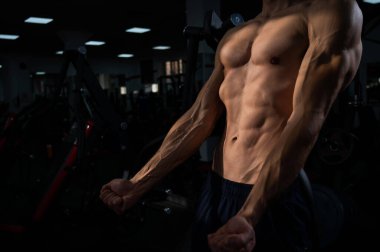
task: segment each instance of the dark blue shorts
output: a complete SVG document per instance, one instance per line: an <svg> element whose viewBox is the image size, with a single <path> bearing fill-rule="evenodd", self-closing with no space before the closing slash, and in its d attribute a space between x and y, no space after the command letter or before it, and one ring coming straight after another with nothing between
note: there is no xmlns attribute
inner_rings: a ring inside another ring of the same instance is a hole
<svg viewBox="0 0 380 252"><path fill-rule="evenodd" d="M298 177L293 184L269 207L255 228L256 238L256 247L254 251L278 251L285 252L311 251L312 241L311 236L313 223L312 213L303 192L302 183ZM207 235L214 232L223 225L240 210L253 186L234 182L225 179L213 172L209 172L202 189L194 221L192 243L192 251L197 252L209 251L207 239Z"/></svg>

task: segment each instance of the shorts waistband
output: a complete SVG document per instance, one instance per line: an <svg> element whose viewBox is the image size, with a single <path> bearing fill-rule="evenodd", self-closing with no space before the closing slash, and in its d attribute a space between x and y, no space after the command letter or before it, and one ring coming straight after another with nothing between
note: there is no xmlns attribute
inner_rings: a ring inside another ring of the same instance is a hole
<svg viewBox="0 0 380 252"><path fill-rule="evenodd" d="M213 187L214 188L219 188L221 194L227 196L247 197L253 187L253 185L249 184L240 183L229 180L222 177L218 174L212 171L210 171L208 175L208 181Z"/></svg>
<svg viewBox="0 0 380 252"><path fill-rule="evenodd" d="M228 196L230 196L247 197L251 190L253 189L254 185L250 184L239 183L234 181L229 180L224 178L215 172L214 171L210 171L207 179L213 188L219 188L221 194ZM298 190L295 188L299 188L301 183L300 180L300 176L297 176L296 180L282 193L284 194L288 193L294 190Z"/></svg>

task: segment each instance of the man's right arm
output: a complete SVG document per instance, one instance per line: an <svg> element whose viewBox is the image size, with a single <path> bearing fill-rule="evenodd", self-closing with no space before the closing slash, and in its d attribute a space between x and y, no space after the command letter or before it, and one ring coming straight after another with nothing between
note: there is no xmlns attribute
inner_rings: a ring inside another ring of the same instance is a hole
<svg viewBox="0 0 380 252"><path fill-rule="evenodd" d="M212 132L218 119L224 111L224 107L219 97L219 88L224 78L223 71L223 67L218 59L218 52L217 54L214 71L199 93L196 100L190 109L178 119L168 132L161 146L154 155L130 181L119 179L114 180L104 186L101 191L100 198L111 208L116 212L120 214L126 209L130 207L144 194L160 181L171 171L182 162L186 161L189 157L195 153L203 142Z"/></svg>

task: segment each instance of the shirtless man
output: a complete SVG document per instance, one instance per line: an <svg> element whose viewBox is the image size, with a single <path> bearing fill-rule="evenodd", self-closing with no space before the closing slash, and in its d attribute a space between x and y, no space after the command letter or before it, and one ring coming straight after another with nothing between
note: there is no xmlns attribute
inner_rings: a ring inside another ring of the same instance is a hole
<svg viewBox="0 0 380 252"><path fill-rule="evenodd" d="M261 228L259 224L268 223L262 220L268 210L281 201L277 214L283 215L280 222L271 214L272 224L278 225L277 230L283 230L273 243L279 242L281 251L306 251L309 245L304 238L308 233L297 205L285 206L296 197L293 193L293 186L317 138L322 125L338 93L349 85L357 71L362 51L361 39L362 13L354 0L263 0L262 12L255 18L227 32L219 44L216 53L214 71L200 92L194 104L172 127L159 150L141 170L130 180L115 179L102 187L100 196L104 203L120 214L130 207L174 168L192 155L212 132L217 121L226 110L226 127L220 143L215 152L211 174L200 198L201 202L195 219L197 240L204 240L194 251L205 251L201 246L207 247L207 241L212 251L252 251L256 244L259 249ZM267 239L270 234L264 232L263 239ZM240 190L244 193L236 194Z"/></svg>

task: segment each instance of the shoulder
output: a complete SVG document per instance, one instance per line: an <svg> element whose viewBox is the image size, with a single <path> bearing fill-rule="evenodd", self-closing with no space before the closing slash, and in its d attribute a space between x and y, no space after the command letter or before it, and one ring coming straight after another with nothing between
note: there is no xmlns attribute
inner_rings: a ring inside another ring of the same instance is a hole
<svg viewBox="0 0 380 252"><path fill-rule="evenodd" d="M328 23L332 26L355 26L356 23L361 25L363 17L362 13L358 5L355 0L315 0L310 3L307 14L310 22L313 23L317 22L323 24L327 22L335 21L332 23Z"/></svg>
<svg viewBox="0 0 380 252"><path fill-rule="evenodd" d="M314 0L310 5L307 14L309 33L309 38L317 38L320 43L327 42L339 44L339 47L349 47L360 42L361 36L363 17L360 9L355 0Z"/></svg>
<svg viewBox="0 0 380 252"><path fill-rule="evenodd" d="M252 34L256 33L259 28L263 22L260 17L256 17L254 18L249 20L244 23L234 27L228 30L225 34L223 38L226 40L232 36L237 33L242 32L246 34Z"/></svg>
<svg viewBox="0 0 380 252"><path fill-rule="evenodd" d="M249 38L254 38L256 35L260 26L261 22L257 17L249 20L244 23L229 29L226 32L223 36L221 40L219 41L218 46L216 51L217 55L220 51L225 45L231 41L242 40L243 39L249 40Z"/></svg>

